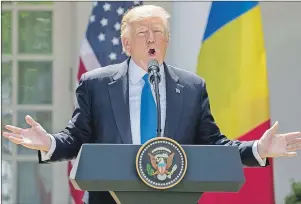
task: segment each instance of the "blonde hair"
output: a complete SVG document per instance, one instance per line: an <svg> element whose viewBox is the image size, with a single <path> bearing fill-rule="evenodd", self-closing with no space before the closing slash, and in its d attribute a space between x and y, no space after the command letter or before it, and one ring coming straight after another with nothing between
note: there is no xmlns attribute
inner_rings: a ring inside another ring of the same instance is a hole
<svg viewBox="0 0 301 204"><path fill-rule="evenodd" d="M132 8L127 11L124 15L121 22L121 39L127 35L129 30L130 23L136 21L151 17L158 17L162 19L164 23L165 29L167 32L167 37L169 40L170 36L170 27L169 22L170 14L163 8L158 6L152 5L140 5ZM123 52L125 52L128 56L129 54L125 49L123 44Z"/></svg>

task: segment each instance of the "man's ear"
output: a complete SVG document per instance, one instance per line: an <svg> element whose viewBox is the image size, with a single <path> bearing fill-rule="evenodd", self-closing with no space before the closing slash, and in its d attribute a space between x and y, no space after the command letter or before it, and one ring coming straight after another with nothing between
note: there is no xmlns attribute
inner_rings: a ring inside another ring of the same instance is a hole
<svg viewBox="0 0 301 204"><path fill-rule="evenodd" d="M168 44L170 41L170 34L168 32L166 35L166 40Z"/></svg>
<svg viewBox="0 0 301 204"><path fill-rule="evenodd" d="M121 38L122 44L125 50L124 51L128 53L130 53L130 43L128 38L127 37L123 37Z"/></svg>

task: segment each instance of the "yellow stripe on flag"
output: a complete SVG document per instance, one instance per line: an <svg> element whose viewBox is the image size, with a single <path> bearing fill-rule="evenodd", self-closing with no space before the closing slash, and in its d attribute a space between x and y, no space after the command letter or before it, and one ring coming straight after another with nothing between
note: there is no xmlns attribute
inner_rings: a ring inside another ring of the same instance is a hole
<svg viewBox="0 0 301 204"><path fill-rule="evenodd" d="M206 80L212 111L216 121L224 134L231 139L236 139L262 123L269 120L268 101L268 90L265 52L263 38L260 10L258 5L244 14L233 20L217 31L210 37L204 41L198 59L197 73Z"/></svg>
<svg viewBox="0 0 301 204"><path fill-rule="evenodd" d="M261 16L258 2L242 2L212 2L212 5L203 42L198 59L197 73L206 80L212 113L222 132L230 139L253 140L258 139L269 126L269 106L266 61L261 20ZM238 193L205 193L199 204L217 204L221 203L242 204L274 204L273 179L273 174L272 165L264 168L245 168L246 183Z"/></svg>

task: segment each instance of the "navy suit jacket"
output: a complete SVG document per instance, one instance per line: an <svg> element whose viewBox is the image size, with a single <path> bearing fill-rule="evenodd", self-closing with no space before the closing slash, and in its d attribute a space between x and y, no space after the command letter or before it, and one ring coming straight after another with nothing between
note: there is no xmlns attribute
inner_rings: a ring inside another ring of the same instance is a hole
<svg viewBox="0 0 301 204"><path fill-rule="evenodd" d="M129 107L128 68L129 59L124 62L93 70L83 74L76 92L77 101L77 105L70 121L64 130L53 135L56 141L56 148L50 160L48 161L41 161L41 156L39 151L39 163L48 163L74 159L77 155L83 143L122 143L131 144L132 142ZM166 122L164 135L173 139L182 144L207 145L226 145L237 146L239 150L242 162L245 166L259 166L258 162L254 156L252 150L253 141L248 141L242 142L229 140L220 131L211 113L208 95L206 88L205 81L199 76L181 69L175 68L164 63L166 79ZM100 203L111 204L115 203L108 192L89 192L89 204ZM175 92L176 88L180 89L180 93Z"/></svg>

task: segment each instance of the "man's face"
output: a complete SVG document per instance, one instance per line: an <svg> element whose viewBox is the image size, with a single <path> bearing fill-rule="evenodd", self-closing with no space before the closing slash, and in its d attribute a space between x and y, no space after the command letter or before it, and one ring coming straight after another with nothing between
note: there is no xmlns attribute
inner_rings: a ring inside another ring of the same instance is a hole
<svg viewBox="0 0 301 204"><path fill-rule="evenodd" d="M168 35L166 30L164 26L164 23L161 18L157 17L153 17L137 21L131 23L129 30L129 35L123 41L126 47L126 48L137 65L146 70L147 70L147 64L150 59L156 59L161 65L163 62L165 57L166 51L168 44Z"/></svg>

